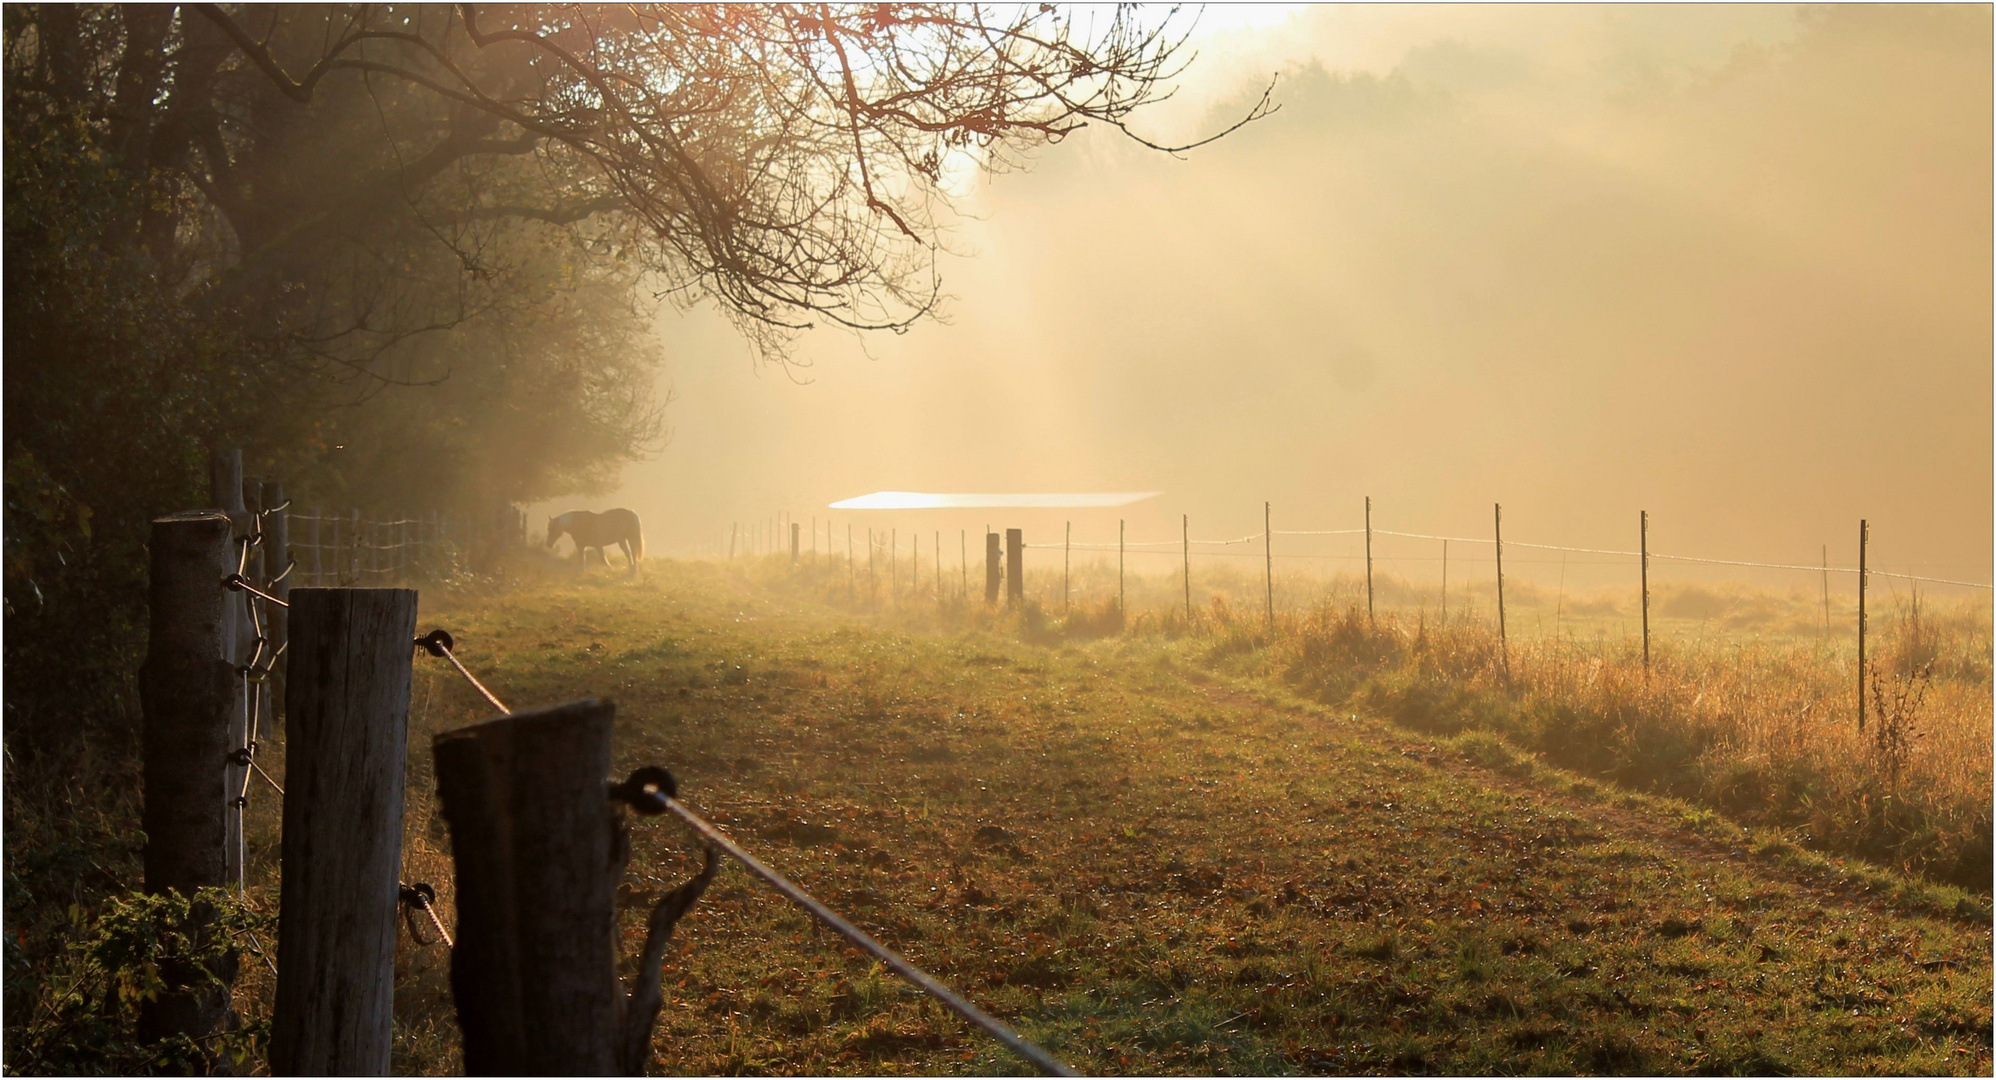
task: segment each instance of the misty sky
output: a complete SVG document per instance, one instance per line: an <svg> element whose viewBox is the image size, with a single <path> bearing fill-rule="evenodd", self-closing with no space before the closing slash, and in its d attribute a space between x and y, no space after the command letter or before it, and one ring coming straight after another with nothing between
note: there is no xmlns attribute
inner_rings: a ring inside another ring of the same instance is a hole
<svg viewBox="0 0 1996 1080"><path fill-rule="evenodd" d="M1355 527L1369 493L1381 528L1486 536L1492 501L1504 502L1507 537L1589 546L1633 547L1638 510L1651 511L1654 545L1675 552L1780 561L1854 561L1858 518L1872 520L1874 564L1988 581L1992 549L1991 9L1716 7L1331 7L1214 14L1180 98L1142 122L1165 139L1213 129L1241 112L1278 70L1279 114L1179 161L1093 130L1036 155L1031 168L968 183L943 262L948 319L898 336L811 332L795 342L796 372L766 366L706 307L662 318L675 437L660 459L628 468L621 491L567 505L637 509L656 553L725 545L730 522L786 509L806 522L832 501L878 489L958 491L1164 491L1131 520L1132 536L1175 537L1181 512L1202 536L1258 530L1265 498L1285 528ZM1114 516L1076 521L1091 538L1114 537Z"/></svg>

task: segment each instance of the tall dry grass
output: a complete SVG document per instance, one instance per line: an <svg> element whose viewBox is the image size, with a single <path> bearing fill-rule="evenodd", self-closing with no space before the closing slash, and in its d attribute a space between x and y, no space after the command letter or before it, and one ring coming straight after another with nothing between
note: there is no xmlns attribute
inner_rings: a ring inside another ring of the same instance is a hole
<svg viewBox="0 0 1996 1080"><path fill-rule="evenodd" d="M1485 729L1565 767L1716 808L1742 823L1798 827L1812 847L1858 856L1949 883L1987 891L1991 881L1991 717L1990 628L1986 604L1910 605L1873 625L1863 727L1859 726L1856 657L1842 642L1763 636L1700 635L1656 642L1646 669L1638 638L1543 636L1514 639L1505 650L1487 620L1389 612L1370 619L1361 605L1327 603L1311 612L1279 617L1271 635L1264 617L1220 601L1209 612L1220 649L1243 635L1267 637L1276 671L1327 702L1356 703L1410 726L1440 733Z"/></svg>

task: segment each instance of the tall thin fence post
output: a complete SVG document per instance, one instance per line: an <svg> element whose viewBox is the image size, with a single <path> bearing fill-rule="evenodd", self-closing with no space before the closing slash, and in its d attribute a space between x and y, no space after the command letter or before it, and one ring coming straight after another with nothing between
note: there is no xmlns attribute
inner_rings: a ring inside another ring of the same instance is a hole
<svg viewBox="0 0 1996 1080"><path fill-rule="evenodd" d="M848 586L849 597L856 592L856 569L853 556L853 534L852 527L849 522L847 527L848 557L847 562L849 579Z"/></svg>
<svg viewBox="0 0 1996 1080"><path fill-rule="evenodd" d="M801 546L801 525L794 521L789 524L790 544L790 562L793 567L798 564Z"/></svg>
<svg viewBox="0 0 1996 1080"><path fill-rule="evenodd" d="M1023 529L1008 528L1005 533L1007 562L1006 566L1007 600L1008 606L1015 607L1023 603L1024 596L1023 583Z"/></svg>
<svg viewBox="0 0 1996 1080"><path fill-rule="evenodd" d="M1641 604L1643 664L1646 675L1651 667L1650 592L1648 585L1649 560L1647 540L1647 510L1642 510L1640 520Z"/></svg>
<svg viewBox="0 0 1996 1080"><path fill-rule="evenodd" d="M1183 558L1185 615L1189 626L1192 616L1190 589L1189 556L1189 514L1184 514L1181 521Z"/></svg>
<svg viewBox="0 0 1996 1080"><path fill-rule="evenodd" d="M1366 593L1368 605L1368 623L1376 625L1374 601L1373 548L1372 539L1371 500L1369 494L1364 500Z"/></svg>
<svg viewBox="0 0 1996 1080"><path fill-rule="evenodd" d="M868 528L867 533L869 556L868 562L869 574L869 609L875 608L877 598L876 541L873 528Z"/></svg>
<svg viewBox="0 0 1996 1080"><path fill-rule="evenodd" d="M1448 550L1449 540L1443 539L1442 544L1441 567L1441 615L1443 624L1446 625L1447 615Z"/></svg>
<svg viewBox="0 0 1996 1080"><path fill-rule="evenodd" d="M1272 630L1274 625L1273 612L1272 571L1272 518L1271 503L1264 501L1264 536L1265 558L1266 606L1268 627Z"/></svg>
<svg viewBox="0 0 1996 1080"><path fill-rule="evenodd" d="M728 552L728 558L731 562L735 557L737 542L740 529L740 522L735 522L731 524L731 528Z"/></svg>
<svg viewBox="0 0 1996 1080"><path fill-rule="evenodd" d="M1071 615L1071 522L1064 522L1063 568L1063 616Z"/></svg>
<svg viewBox="0 0 1996 1080"><path fill-rule="evenodd" d="M1503 581L1501 523L1501 504L1494 504L1495 538L1495 557L1501 657L1505 676L1508 682L1511 673L1508 658L1508 641L1506 629Z"/></svg>
<svg viewBox="0 0 1996 1080"><path fill-rule="evenodd" d="M1831 624L1827 548L1827 544L1822 544L1822 597L1824 617L1824 629L1826 637L1831 631Z"/></svg>
<svg viewBox="0 0 1996 1080"><path fill-rule="evenodd" d="M1857 709L1858 729L1861 735L1866 727L1865 685L1867 657L1867 610L1866 606L1868 578L1868 519L1861 519L1860 534L1858 579L1857 660Z"/></svg>
<svg viewBox="0 0 1996 1080"><path fill-rule="evenodd" d="M944 591L941 582L942 559L940 544L940 529L934 531L934 567L935 591L939 609L943 603Z"/></svg>
<svg viewBox="0 0 1996 1080"><path fill-rule="evenodd" d="M235 570L234 522L221 510L200 510L154 519L150 528L149 631L147 651L140 673L145 890L156 895L173 891L189 897L202 887L221 887L230 880L229 803L235 794L228 764L234 748L232 724L242 701L235 670L233 625L238 607L222 580ZM196 972L164 970L165 985L157 997L141 1005L140 1038L148 1044L173 1035L202 1039L222 1029L230 1016L228 984L235 974L233 953L209 973L221 980L216 983Z"/></svg>
<svg viewBox="0 0 1996 1080"><path fill-rule="evenodd" d="M239 565L246 565L245 573L254 574L244 561L242 547L252 535L255 528L243 500L241 450L216 451L211 459L211 498L231 518L234 544L227 573L234 573ZM248 664L255 631L243 594L230 593L226 655L233 666ZM236 879L241 869L243 846L242 814L234 811L227 816L225 866L227 878ZM248 738L248 699L239 687L234 697L229 718L230 752L246 745ZM231 763L225 770L231 801L236 797L248 768Z"/></svg>
<svg viewBox="0 0 1996 1080"><path fill-rule="evenodd" d="M986 604L996 604L1003 577L1002 557L999 534L990 531L987 524L986 529Z"/></svg>
<svg viewBox="0 0 1996 1080"><path fill-rule="evenodd" d="M967 567L967 529L960 529L960 557L961 595L967 606L968 590Z"/></svg>
<svg viewBox="0 0 1996 1080"><path fill-rule="evenodd" d="M1119 625L1126 624L1127 618L1126 598L1125 551L1126 524L1124 519L1119 519L1118 544L1118 595L1117 612Z"/></svg>
<svg viewBox="0 0 1996 1080"><path fill-rule="evenodd" d="M417 593L406 589L302 589L293 594L294 640L286 707L287 774L284 798L277 991L269 1062L276 1075L387 1075L391 1060L397 907L404 811L404 785Z"/></svg>

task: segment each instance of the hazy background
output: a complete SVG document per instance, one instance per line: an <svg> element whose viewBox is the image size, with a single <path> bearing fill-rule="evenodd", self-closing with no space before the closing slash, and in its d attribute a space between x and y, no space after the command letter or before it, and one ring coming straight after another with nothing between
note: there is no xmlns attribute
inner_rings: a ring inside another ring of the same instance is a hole
<svg viewBox="0 0 1996 1080"><path fill-rule="evenodd" d="M1988 581L1991 561L1991 15L1988 7L1322 7L1208 11L1182 96L1138 125L1167 140L1213 129L1244 110L1273 71L1280 113L1180 161L1092 130L1040 155L1031 170L967 182L943 270L949 319L899 336L811 332L796 340L793 371L762 365L709 308L662 318L675 437L661 458L627 469L621 491L556 507L626 505L641 513L654 554L725 551L730 524L787 510L800 521L914 530L978 528L989 515L835 514L826 503L881 488L951 491L1163 490L1165 496L1129 514L1132 539L1177 537L1180 513L1206 538L1258 531L1266 499L1280 528L1355 528L1370 493L1380 528L1483 537L1501 500L1509 539L1633 548L1638 509L1650 510L1657 550L1785 562L1854 562L1859 517L1872 520L1873 565ZM1074 515L1077 539L1114 539L1114 511ZM1035 541L1058 540L1061 515L1010 515Z"/></svg>

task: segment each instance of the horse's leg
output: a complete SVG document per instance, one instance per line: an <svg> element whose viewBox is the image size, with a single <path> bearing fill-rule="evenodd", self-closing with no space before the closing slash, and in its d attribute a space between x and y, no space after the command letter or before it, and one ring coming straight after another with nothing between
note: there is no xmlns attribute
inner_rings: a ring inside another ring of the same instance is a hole
<svg viewBox="0 0 1996 1080"><path fill-rule="evenodd" d="M626 557L630 575L635 576L637 572L637 562L630 539L626 538L618 541Z"/></svg>

